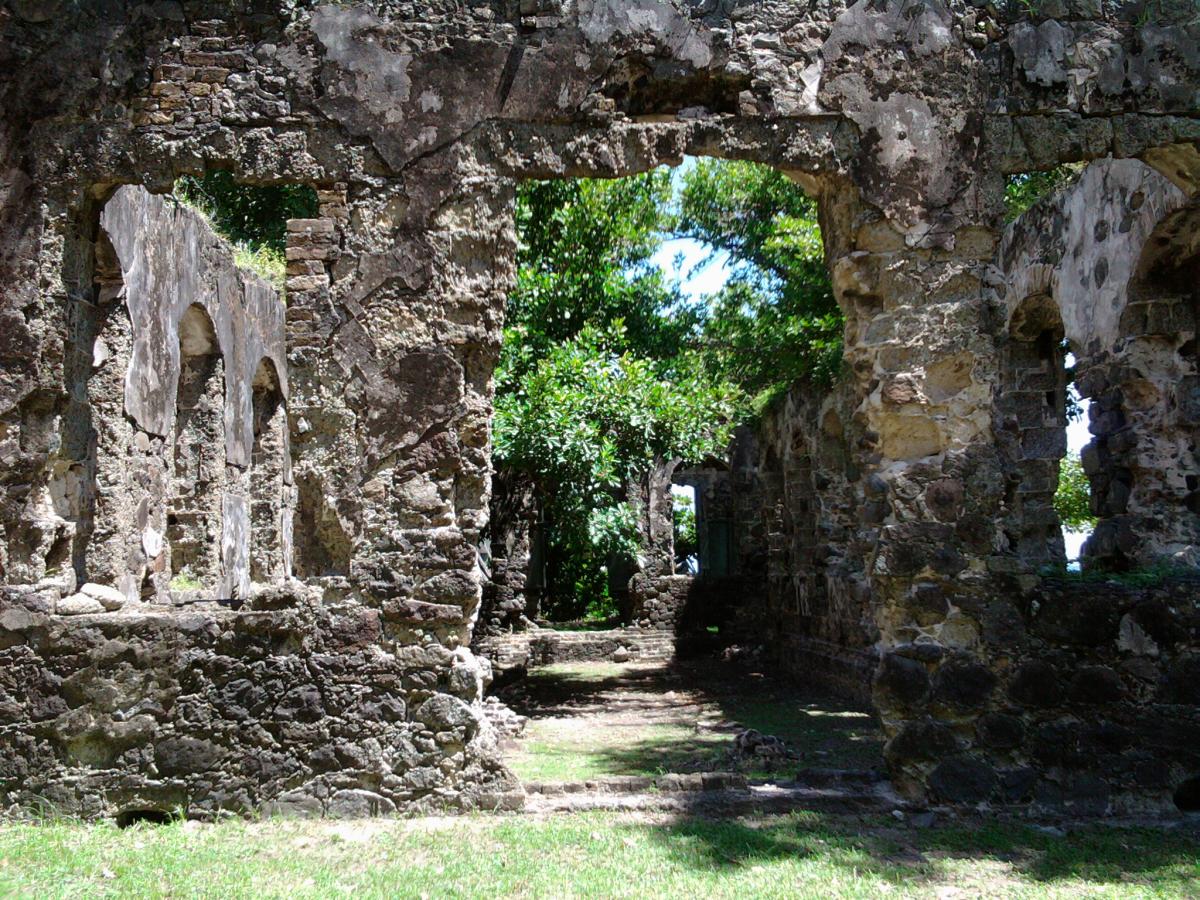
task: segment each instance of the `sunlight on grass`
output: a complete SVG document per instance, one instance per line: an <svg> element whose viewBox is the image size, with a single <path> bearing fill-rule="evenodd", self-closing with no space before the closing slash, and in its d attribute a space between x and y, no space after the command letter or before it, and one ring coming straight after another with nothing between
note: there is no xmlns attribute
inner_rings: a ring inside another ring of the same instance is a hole
<svg viewBox="0 0 1200 900"><path fill-rule="evenodd" d="M250 270L270 283L282 296L285 290L286 276L286 264L284 253L266 246L255 249L243 244L233 244L235 266Z"/></svg>
<svg viewBox="0 0 1200 900"><path fill-rule="evenodd" d="M234 821L213 825L185 823L125 829L65 822L0 826L0 896L27 897L512 897L893 897L975 896L998 897L1193 897L1199 884L1194 837L1172 832L1110 828L1083 829L1060 839L1013 825L901 831L882 822L840 821L806 813L751 821L668 820L648 823L627 815L594 813L536 819L517 816L347 822Z"/></svg>
<svg viewBox="0 0 1200 900"><path fill-rule="evenodd" d="M669 772L709 771L729 768L726 755L730 740L727 735L697 733L694 728L678 725L658 725L639 727L604 728L583 732L554 720L530 722L520 751L507 756L505 761L518 777L527 781L579 781L610 775L631 775L654 776Z"/></svg>

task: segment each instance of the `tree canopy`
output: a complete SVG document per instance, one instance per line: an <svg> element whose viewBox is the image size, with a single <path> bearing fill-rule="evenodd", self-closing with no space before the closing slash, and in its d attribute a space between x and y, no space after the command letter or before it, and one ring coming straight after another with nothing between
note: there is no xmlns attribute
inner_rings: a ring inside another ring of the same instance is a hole
<svg viewBox="0 0 1200 900"><path fill-rule="evenodd" d="M559 564L552 574L552 596L547 611L570 619L590 610L607 614L606 564L614 557L632 558L637 554L637 513L621 493L627 484L650 471L656 460L677 457L695 463L727 446L734 425L738 394L733 385L707 378L699 368L687 373L677 369L669 379L659 375L654 361L633 355L619 319L607 331L588 325L575 336L552 346L512 390L497 394L494 425L494 458L497 465L526 472L537 485Z"/></svg>
<svg viewBox="0 0 1200 900"><path fill-rule="evenodd" d="M497 380L494 464L532 476L547 516L551 557L549 612L557 618L608 612L606 564L636 554L636 515L623 496L624 487L648 473L656 459L679 458L691 463L725 451L736 423L751 412L750 398L792 383L798 377L829 379L840 359L841 318L832 299L813 202L779 172L751 164L701 160L679 176L663 169L620 180L528 182L518 190L516 217L519 242L517 284L508 301L506 329ZM677 281L665 277L652 258L668 237L689 237L728 257L732 278L715 296L689 301Z"/></svg>
<svg viewBox="0 0 1200 900"><path fill-rule="evenodd" d="M768 396L800 379L829 382L840 367L843 318L833 296L814 202L782 173L760 164L701 159L683 178L675 231L729 255L732 278L708 303L703 320L702 345L714 369L739 384L748 393Z"/></svg>
<svg viewBox="0 0 1200 900"><path fill-rule="evenodd" d="M1091 509L1089 481L1077 453L1070 453L1060 463L1059 480L1053 503L1063 527L1073 531L1085 531L1093 528L1098 520Z"/></svg>

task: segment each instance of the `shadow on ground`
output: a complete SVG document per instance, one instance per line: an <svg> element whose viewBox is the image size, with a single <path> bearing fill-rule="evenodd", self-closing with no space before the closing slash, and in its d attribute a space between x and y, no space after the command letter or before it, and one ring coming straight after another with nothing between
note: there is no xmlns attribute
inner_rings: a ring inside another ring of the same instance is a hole
<svg viewBox="0 0 1200 900"><path fill-rule="evenodd" d="M1150 886L1163 879L1200 885L1200 825L1192 823L1168 831L1160 828L1116 828L1093 824L1066 832L974 819L957 820L929 829L896 827L895 822L800 813L761 820L713 820L685 816L669 824L643 826L648 836L681 864L731 869L759 866L776 861L811 857L824 867L839 867L856 879L873 877L884 882L954 882L975 897L1004 893L1020 884L1064 882Z"/></svg>
<svg viewBox="0 0 1200 900"><path fill-rule="evenodd" d="M525 736L509 760L517 774L528 780L577 780L604 775L643 775L710 770L737 770L755 778L791 779L800 767L868 769L880 766L882 739L872 714L829 696L803 690L732 662L700 662L641 664L585 663L556 665L533 670L525 680L504 690L501 695L518 712L531 720ZM733 755L734 735L747 728L783 739L790 754L785 758Z"/></svg>

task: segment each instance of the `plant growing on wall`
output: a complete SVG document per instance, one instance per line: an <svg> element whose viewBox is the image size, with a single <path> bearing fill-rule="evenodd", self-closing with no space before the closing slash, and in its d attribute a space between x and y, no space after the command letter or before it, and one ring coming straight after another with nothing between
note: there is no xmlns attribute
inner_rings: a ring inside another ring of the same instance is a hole
<svg viewBox="0 0 1200 900"><path fill-rule="evenodd" d="M1015 174L1009 176L1006 183L1004 200L1005 206L1005 222L1013 221L1045 197L1050 196L1068 187L1076 181L1083 170L1085 164L1068 164L1044 171L1038 171Z"/></svg>
<svg viewBox="0 0 1200 900"><path fill-rule="evenodd" d="M173 194L176 198L203 214L218 233L234 244L236 265L256 272L282 289L286 270L285 252L287 219L314 218L318 215L318 203L315 191L307 185L246 185L235 181L231 173L218 170L202 176L183 176L176 181Z"/></svg>

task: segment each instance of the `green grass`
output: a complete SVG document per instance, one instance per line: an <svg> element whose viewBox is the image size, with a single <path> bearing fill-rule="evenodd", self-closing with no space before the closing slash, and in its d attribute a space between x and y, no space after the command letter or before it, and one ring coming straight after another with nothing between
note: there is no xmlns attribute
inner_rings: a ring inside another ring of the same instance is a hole
<svg viewBox="0 0 1200 900"><path fill-rule="evenodd" d="M52 898L264 897L824 897L1196 897L1200 879L1195 838L1168 831L1097 828L1055 837L1020 827L978 823L953 829L907 830L881 822L842 821L806 814L752 821L665 820L649 822L622 814L590 813L538 819L515 816L349 822L234 821L208 826L185 823L130 828L66 823L0 826L0 896Z"/></svg>
<svg viewBox="0 0 1200 900"><path fill-rule="evenodd" d="M178 591L200 590L203 586L202 582L186 570L180 572L173 576L169 582L168 586L171 590Z"/></svg>
<svg viewBox="0 0 1200 900"><path fill-rule="evenodd" d="M648 725L635 728L607 729L598 729L582 734L567 734L556 728L554 722L531 722L520 750L506 756L505 762L522 781L581 781L611 775L640 775L653 777L664 773L727 769L724 758L729 739L728 735L697 733L695 729L680 725Z"/></svg>
<svg viewBox="0 0 1200 900"><path fill-rule="evenodd" d="M236 240L220 228L214 218L212 209L197 201L196 198L178 190L171 195L174 200L201 216L213 231L228 243L233 252L233 260L236 267L255 273L273 286L280 294L281 298L285 296L286 280L286 259L284 250L264 244L254 246L249 243Z"/></svg>
<svg viewBox="0 0 1200 900"><path fill-rule="evenodd" d="M234 243L233 248L235 265L240 268L249 270L257 274L272 285L283 296L286 285L286 262L284 252L268 246L252 247L248 245Z"/></svg>
<svg viewBox="0 0 1200 900"><path fill-rule="evenodd" d="M1195 569L1171 562L1162 563L1121 572L1113 572L1098 570L1069 570L1053 567L1045 567L1040 574L1045 578L1070 583L1110 583L1128 587L1150 587L1157 586L1176 580L1193 580L1197 577Z"/></svg>

